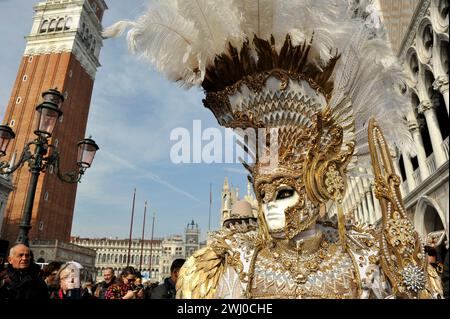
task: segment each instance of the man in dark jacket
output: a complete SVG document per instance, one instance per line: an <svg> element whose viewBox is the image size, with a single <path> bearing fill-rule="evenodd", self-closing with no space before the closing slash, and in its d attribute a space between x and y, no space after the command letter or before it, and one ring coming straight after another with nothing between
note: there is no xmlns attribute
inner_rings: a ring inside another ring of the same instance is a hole
<svg viewBox="0 0 450 319"><path fill-rule="evenodd" d="M105 293L109 287L120 282L119 281L115 276L114 274L114 270L112 267L108 267L104 269L103 273L104 281L100 282L96 287L94 293L94 298L103 299L105 299Z"/></svg>
<svg viewBox="0 0 450 319"><path fill-rule="evenodd" d="M165 279L163 283L159 285L151 291L150 299L175 299L176 293L176 283L178 278L179 272L185 261L185 259L177 259L173 261L170 270L171 276Z"/></svg>
<svg viewBox="0 0 450 319"><path fill-rule="evenodd" d="M26 245L20 244L15 244L10 250L7 269L0 274L0 299L14 300L33 299L48 299L49 297L46 283L39 275L40 267L33 262L32 262L30 249Z"/></svg>

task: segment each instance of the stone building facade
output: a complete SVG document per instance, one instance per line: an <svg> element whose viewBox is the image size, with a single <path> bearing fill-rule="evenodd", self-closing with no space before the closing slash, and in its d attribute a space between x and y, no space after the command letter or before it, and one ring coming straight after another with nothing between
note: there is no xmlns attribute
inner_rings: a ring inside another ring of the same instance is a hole
<svg viewBox="0 0 450 319"><path fill-rule="evenodd" d="M129 239L107 238L89 238L71 237L71 243L92 249L96 252L95 264L96 280L101 282L103 270L107 267L112 267L118 276L127 265L133 266L142 273L144 280L148 280L161 282L165 278L170 276L170 267L173 261L178 258L187 258L200 247L199 238L200 234L200 230L193 221L185 230L184 238L180 235L175 235L162 239L148 240L132 239L130 253L128 255L129 247Z"/></svg>
<svg viewBox="0 0 450 319"><path fill-rule="evenodd" d="M34 254L35 261L39 264L46 264L52 261L57 261L63 263L73 261L80 263L83 267L81 272L82 276L82 281L93 280L96 275L95 264L96 254L95 250L70 243L57 240L32 240L30 243L30 247Z"/></svg>
<svg viewBox="0 0 450 319"><path fill-rule="evenodd" d="M414 141L417 155L413 157L405 152L398 156L398 169L403 181L403 192L405 205L416 228L424 241L430 240L429 235L436 232L443 232L441 247L448 249L449 199L449 101L448 68L449 40L448 30L449 22L449 2L445 0L422 0L417 2L413 16L397 51L400 58L410 79L405 92L411 99L411 111L406 115Z"/></svg>

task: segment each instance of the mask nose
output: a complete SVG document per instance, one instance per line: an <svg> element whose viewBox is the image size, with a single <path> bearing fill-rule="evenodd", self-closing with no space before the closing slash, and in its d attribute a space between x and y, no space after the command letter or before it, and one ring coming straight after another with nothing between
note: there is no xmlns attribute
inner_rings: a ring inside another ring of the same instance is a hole
<svg viewBox="0 0 450 319"><path fill-rule="evenodd" d="M277 208L277 204L273 201L271 203L270 201L267 205L267 209L269 210Z"/></svg>

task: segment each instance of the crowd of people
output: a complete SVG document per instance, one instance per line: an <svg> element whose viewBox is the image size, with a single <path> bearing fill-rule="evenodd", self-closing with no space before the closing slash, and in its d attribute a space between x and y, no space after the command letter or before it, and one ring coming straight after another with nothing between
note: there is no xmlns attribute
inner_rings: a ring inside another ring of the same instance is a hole
<svg viewBox="0 0 450 319"><path fill-rule="evenodd" d="M60 263L55 261L48 264L42 269L34 262L32 251L26 245L16 244L9 250L8 263L5 269L0 269L0 300L43 299L174 299L176 295L176 288L179 272L185 261L184 259L175 259L172 263L170 270L170 277L165 278L162 283L143 283L141 273L131 266L125 267L117 278L112 267L108 267L103 272L103 281L96 283L89 281L82 283L77 268L82 266L74 262ZM443 261L438 261L435 247L426 246L425 250L428 256L430 277L433 284L437 285L443 296L448 300L448 250Z"/></svg>
<svg viewBox="0 0 450 319"><path fill-rule="evenodd" d="M3 265L0 266L0 300L44 299L174 299L176 294L176 284L179 272L185 261L184 259L174 259L170 269L170 276L160 284L156 282L151 283L142 281L142 274L132 266L125 267L119 276L115 275L113 268L109 267L103 271L103 281L96 283L91 281L81 282L79 269L82 266L75 262L61 263L54 261L46 265L42 268L34 262L32 251L26 245L16 244L10 249L7 266L3 269Z"/></svg>

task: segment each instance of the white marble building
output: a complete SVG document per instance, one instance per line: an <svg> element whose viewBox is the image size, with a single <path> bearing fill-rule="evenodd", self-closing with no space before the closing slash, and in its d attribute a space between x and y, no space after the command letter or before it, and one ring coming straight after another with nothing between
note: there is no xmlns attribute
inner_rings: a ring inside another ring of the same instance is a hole
<svg viewBox="0 0 450 319"><path fill-rule="evenodd" d="M71 243L96 250L95 270L96 269L97 281L103 280L102 275L103 270L107 267L112 267L117 277L128 264L141 271L144 280L161 281L170 275L170 267L173 261L178 258L187 258L196 250L200 248L199 243L200 229L196 228L192 229L188 227L185 234L185 240L189 239L189 242L185 241L181 235L175 235L162 239L148 240L132 239L129 256L128 258L129 244L129 239L107 238L89 238L71 237Z"/></svg>
<svg viewBox="0 0 450 319"><path fill-rule="evenodd" d="M449 6L447 0L377 0L383 14L381 18L390 38L392 47L402 62L410 79L403 92L411 98L411 109L405 116L409 124L410 131L413 138L417 155L413 157L401 150L396 150L395 159L396 172L402 179L402 195L410 218L424 242L430 241L431 237L438 237L439 250L442 255L448 247L449 201L449 91L448 82ZM381 214L380 208L374 194L374 185L366 180L352 176L349 180L348 190L344 202L344 208L348 218L361 223L376 224L380 222ZM360 173L372 175L369 169ZM333 206L330 210L331 215L336 214Z"/></svg>

